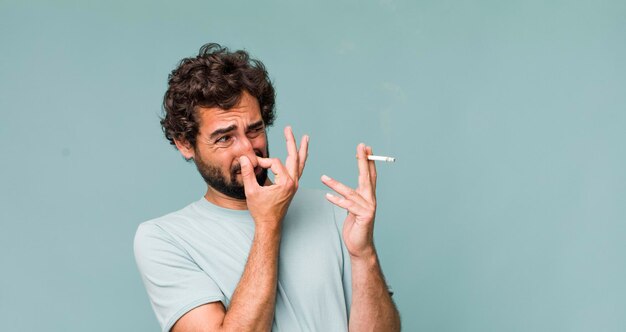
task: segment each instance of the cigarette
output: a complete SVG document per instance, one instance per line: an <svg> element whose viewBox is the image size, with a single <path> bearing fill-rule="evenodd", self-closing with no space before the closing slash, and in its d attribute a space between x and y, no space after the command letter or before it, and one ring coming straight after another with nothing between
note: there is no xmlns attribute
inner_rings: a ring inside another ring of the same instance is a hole
<svg viewBox="0 0 626 332"><path fill-rule="evenodd" d="M392 157L384 156L368 155L367 158L368 160L377 161L391 162L395 162L396 158Z"/></svg>

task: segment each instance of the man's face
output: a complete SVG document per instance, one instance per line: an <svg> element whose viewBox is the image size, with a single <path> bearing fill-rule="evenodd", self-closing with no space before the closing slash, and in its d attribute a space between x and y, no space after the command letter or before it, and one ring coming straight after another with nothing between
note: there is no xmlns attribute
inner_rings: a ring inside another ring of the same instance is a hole
<svg viewBox="0 0 626 332"><path fill-rule="evenodd" d="M266 158L269 156L265 128L261 115L258 101L246 92L244 92L238 104L228 111L217 108L200 108L197 113L200 126L196 146L193 151L193 158L199 172L210 187L222 194L235 199L245 199L245 194L239 161L240 156L246 156L252 163L258 183L262 186L267 180L267 170L258 166L257 156Z"/></svg>

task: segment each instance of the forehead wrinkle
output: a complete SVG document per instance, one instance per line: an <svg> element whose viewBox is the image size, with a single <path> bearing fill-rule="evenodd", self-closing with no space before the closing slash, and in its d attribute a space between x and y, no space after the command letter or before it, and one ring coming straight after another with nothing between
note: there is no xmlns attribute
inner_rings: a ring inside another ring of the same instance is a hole
<svg viewBox="0 0 626 332"><path fill-rule="evenodd" d="M246 124L244 131L248 130L251 125L263 120L260 109L258 105L258 101L246 91L244 91L236 105L228 109L223 109L219 107L198 107L199 134L206 136L211 134L217 130L235 125L231 130L238 130L240 124ZM215 123L220 122L219 129L209 123ZM207 127L211 128L209 133L206 132Z"/></svg>
<svg viewBox="0 0 626 332"><path fill-rule="evenodd" d="M204 109L203 112L214 111L218 113L213 119L206 119L204 116L200 121L200 134L210 138L229 132L236 131L240 128L240 124L243 124L243 130L248 131L251 127L256 127L263 124L263 120L259 113L251 118L238 116L238 113L247 113L247 111L230 110L212 109ZM214 123L218 121L222 123L219 127L210 129L209 132L205 132L205 126L203 126L204 120L206 120Z"/></svg>

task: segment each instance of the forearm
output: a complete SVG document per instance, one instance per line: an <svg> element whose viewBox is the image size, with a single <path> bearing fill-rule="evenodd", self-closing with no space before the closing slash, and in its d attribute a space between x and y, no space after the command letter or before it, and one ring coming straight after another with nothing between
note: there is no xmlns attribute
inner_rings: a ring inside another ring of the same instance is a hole
<svg viewBox="0 0 626 332"><path fill-rule="evenodd" d="M222 326L222 331L271 331L274 313L276 295L278 256L280 241L280 230L257 227L246 265L244 271L232 298L230 306L226 312Z"/></svg>
<svg viewBox="0 0 626 332"><path fill-rule="evenodd" d="M376 253L373 250L373 254L358 258L351 257L352 285L352 302L350 314L349 329L351 332L370 331L400 331L400 321L399 314L392 300L382 273Z"/></svg>

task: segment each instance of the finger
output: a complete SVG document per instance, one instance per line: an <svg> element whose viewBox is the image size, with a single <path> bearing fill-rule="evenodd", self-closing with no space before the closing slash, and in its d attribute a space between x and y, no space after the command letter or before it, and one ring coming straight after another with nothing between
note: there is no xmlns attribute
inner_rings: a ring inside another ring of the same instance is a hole
<svg viewBox="0 0 626 332"><path fill-rule="evenodd" d="M274 158L269 158L257 157L258 162L258 166L266 169L270 169L272 164L272 159Z"/></svg>
<svg viewBox="0 0 626 332"><path fill-rule="evenodd" d="M304 135L301 140L300 148L298 152L299 156L299 176L301 177L305 167L306 161L308 157L308 151L309 137L308 135Z"/></svg>
<svg viewBox="0 0 626 332"><path fill-rule="evenodd" d="M371 182L369 170L369 166L366 152L366 148L365 144L361 143L357 146L357 155L359 174L358 181L358 185L359 189L363 189L364 193L369 196L368 198L372 197L371 190Z"/></svg>
<svg viewBox="0 0 626 332"><path fill-rule="evenodd" d="M332 203L344 209L351 213L355 216L365 216L371 213L368 209L361 205L353 201L327 193L326 198Z"/></svg>
<svg viewBox="0 0 626 332"><path fill-rule="evenodd" d="M377 174L375 161L369 160L368 161L369 171L371 183L374 195L375 195L376 190L377 178ZM367 146L366 153L367 151L367 155L373 155L373 151L371 147L372 146Z"/></svg>
<svg viewBox="0 0 626 332"><path fill-rule="evenodd" d="M274 180L275 183L283 183L282 180L288 177L288 172L284 165L283 165L279 159L275 158L264 158L258 157L259 166L268 169L275 175Z"/></svg>
<svg viewBox="0 0 626 332"><path fill-rule="evenodd" d="M260 187L257 181L254 173L254 169L249 159L245 156L241 156L239 159L241 169L241 173L245 192L248 193L254 190L258 187Z"/></svg>
<svg viewBox="0 0 626 332"><path fill-rule="evenodd" d="M299 157L296 144L295 139L292 128L288 125L284 130L284 134L286 139L287 155L286 162L285 160L285 165L292 179L299 179L299 160L298 162Z"/></svg>
<svg viewBox="0 0 626 332"><path fill-rule="evenodd" d="M346 199L351 200L355 202L364 206L370 204L370 203L356 191L350 187L346 186L340 182L329 177L325 175L322 175L321 179L324 184L338 193Z"/></svg>

